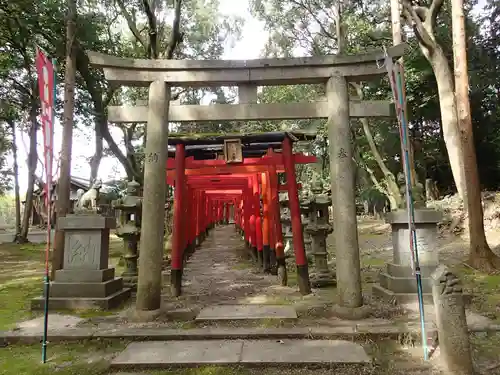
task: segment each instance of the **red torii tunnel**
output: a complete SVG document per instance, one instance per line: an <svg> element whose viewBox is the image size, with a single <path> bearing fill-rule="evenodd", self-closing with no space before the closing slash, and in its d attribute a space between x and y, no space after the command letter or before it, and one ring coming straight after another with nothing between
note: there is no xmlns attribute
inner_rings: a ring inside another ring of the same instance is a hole
<svg viewBox="0 0 500 375"><path fill-rule="evenodd" d="M171 287L173 296L179 296L182 291L182 275L185 262L203 241L210 230L216 225L229 224L231 220L243 237L247 248L253 259L265 273L276 274L281 285L287 285L287 275L281 224L278 191L288 191L299 290L303 294L307 294L311 291L305 250L295 169L296 164L316 163L316 157L302 154L294 154L292 150L293 141L310 141L315 138L315 134L279 132L248 135L228 135L216 137L191 139L173 137L169 139L169 147L175 146L175 151L169 149L169 157L167 163L167 183L175 187L174 196L174 210L171 263ZM283 186L279 184L278 173L285 173L286 182Z"/></svg>

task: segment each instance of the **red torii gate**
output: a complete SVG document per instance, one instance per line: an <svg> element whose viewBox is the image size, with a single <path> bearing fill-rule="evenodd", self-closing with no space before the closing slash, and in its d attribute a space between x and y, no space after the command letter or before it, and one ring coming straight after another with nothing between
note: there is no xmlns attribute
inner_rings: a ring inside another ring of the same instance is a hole
<svg viewBox="0 0 500 375"><path fill-rule="evenodd" d="M190 256L195 249L204 239L209 230L217 224L228 223L232 206L234 223L244 237L246 245L251 249L252 257L266 273L277 273L282 284L286 286L287 280L284 250L280 217L278 191L287 190L289 196L295 257L297 268L299 288L302 294L310 294L310 287L307 263L305 252L295 170L295 164L315 163L317 157L292 153L292 143L296 136L287 133L283 133L281 144L282 153L276 153L271 146L261 151L266 153L260 157L245 157L239 162L230 164L222 159L197 160L192 156L186 157L186 140L177 140L175 158L168 158L166 182L175 187L174 198L174 214L172 247L171 280L172 295L177 296L181 294L182 278L184 259ZM287 183L280 186L276 175L285 171Z"/></svg>

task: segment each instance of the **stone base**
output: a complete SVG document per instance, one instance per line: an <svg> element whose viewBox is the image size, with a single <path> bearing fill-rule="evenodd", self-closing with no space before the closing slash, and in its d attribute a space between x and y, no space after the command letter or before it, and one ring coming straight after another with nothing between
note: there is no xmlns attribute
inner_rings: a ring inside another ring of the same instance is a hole
<svg viewBox="0 0 500 375"><path fill-rule="evenodd" d="M373 286L373 295L391 303L402 304L411 303L417 301L417 287L416 278L411 268L392 263L388 263L385 270L379 274L379 283ZM424 302L432 303L431 286L430 275L437 266L421 266L422 286L424 297Z"/></svg>
<svg viewBox="0 0 500 375"><path fill-rule="evenodd" d="M126 288L132 289L130 290L133 292L135 292L137 288L138 279L138 275L122 275L123 282L123 286Z"/></svg>
<svg viewBox="0 0 500 375"><path fill-rule="evenodd" d="M336 286L337 284L336 279L334 274L330 272L326 272L324 273L312 273L310 276L310 282L312 287L315 288L319 288L331 286Z"/></svg>
<svg viewBox="0 0 500 375"><path fill-rule="evenodd" d="M131 297L131 288L124 288L124 280L121 278L114 278L115 270L114 268L100 270L87 270L67 269L57 270L55 274L55 280L50 285L50 293L49 308L59 310L69 310L100 309L106 310L115 308ZM44 296L32 299L31 310L44 310Z"/></svg>
<svg viewBox="0 0 500 375"><path fill-rule="evenodd" d="M88 283L74 282L72 283L53 281L50 286L50 294L51 298L104 298L120 291L123 287L123 281L121 277L98 283Z"/></svg>
<svg viewBox="0 0 500 375"><path fill-rule="evenodd" d="M387 302L392 303L399 305L403 305L418 302L418 297L417 293L396 293L392 291L385 288L378 284L374 284L372 287L372 295L381 299ZM433 304L432 293L423 293L423 298L424 304ZM472 295L467 294L463 294L464 302L466 306L470 305L472 301Z"/></svg>
<svg viewBox="0 0 500 375"><path fill-rule="evenodd" d="M392 291L385 288L378 284L374 284L372 287L372 295L392 304L402 305L407 304L413 303L418 301L418 297L417 293L396 293ZM432 304L433 302L432 293L424 293L423 296L424 303Z"/></svg>
<svg viewBox="0 0 500 375"><path fill-rule="evenodd" d="M127 288L124 288L119 291L106 297L98 298L88 298L66 297L60 297L50 298L49 303L49 308L52 310L87 310L91 309L108 310L119 307L122 303L129 299L131 295L131 290ZM31 300L31 310L39 311L44 309L44 297L39 297Z"/></svg>
<svg viewBox="0 0 500 375"><path fill-rule="evenodd" d="M379 284L384 288L392 291L395 293L417 293L417 285L415 276L411 277L396 277L392 276L385 272L379 273ZM424 293L431 293L431 280L428 278L422 278L422 288Z"/></svg>
<svg viewBox="0 0 500 375"><path fill-rule="evenodd" d="M60 283L99 283L107 281L114 279L115 275L115 268L108 268L107 269L97 270L73 270L63 269L55 271L55 280Z"/></svg>

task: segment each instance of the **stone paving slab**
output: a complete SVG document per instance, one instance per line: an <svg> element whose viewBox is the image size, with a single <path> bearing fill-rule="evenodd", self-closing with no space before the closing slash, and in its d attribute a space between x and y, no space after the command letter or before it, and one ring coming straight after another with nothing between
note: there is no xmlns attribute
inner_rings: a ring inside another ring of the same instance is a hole
<svg viewBox="0 0 500 375"><path fill-rule="evenodd" d="M259 340L257 341L246 341L243 343L242 354L240 363L257 364L317 364L340 363L370 363L370 359L361 345L352 342L340 340Z"/></svg>
<svg viewBox="0 0 500 375"><path fill-rule="evenodd" d="M230 341L219 340L215 341L184 341L136 342L132 343L110 363L112 368L124 368L128 367L139 368L157 368L165 366L171 366L180 365L184 366L193 365L206 365L210 364L225 365L234 364L239 363L243 344L243 341Z"/></svg>
<svg viewBox="0 0 500 375"><path fill-rule="evenodd" d="M111 362L111 368L156 368L178 366L225 365L304 364L340 364L345 363L360 364L369 363L370 359L362 347L354 342L335 340L267 340L249 341L237 340L233 341L221 340L206 340L202 341L135 342L133 342Z"/></svg>
<svg viewBox="0 0 500 375"><path fill-rule="evenodd" d="M249 305L216 305L207 307L201 310L195 320L198 321L202 321L241 320L275 319L297 319L297 314L294 308L290 306L280 305Z"/></svg>
<svg viewBox="0 0 500 375"><path fill-rule="evenodd" d="M74 328L81 322L85 321L85 319L75 316L70 315L54 314L49 313L48 320L49 328L55 330L59 330L67 328ZM33 333L43 332L44 322L44 317L42 316L37 318L21 322L16 325L16 328L25 332L35 332Z"/></svg>

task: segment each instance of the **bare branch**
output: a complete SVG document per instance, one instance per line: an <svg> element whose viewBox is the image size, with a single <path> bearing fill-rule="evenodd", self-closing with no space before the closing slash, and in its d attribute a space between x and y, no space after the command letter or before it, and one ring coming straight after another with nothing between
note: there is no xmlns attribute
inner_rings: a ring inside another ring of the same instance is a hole
<svg viewBox="0 0 500 375"><path fill-rule="evenodd" d="M414 28L415 35L421 44L426 47L429 51L433 51L437 45L424 27L422 18L418 14L414 7L409 0L402 0L401 2L403 6L403 14L408 24ZM428 9L421 7L417 7L419 8L418 12L422 14L423 13L428 12ZM425 14L424 19L428 16Z"/></svg>
<svg viewBox="0 0 500 375"><path fill-rule="evenodd" d="M158 59L158 41L157 26L156 17L153 10L151 8L148 0L142 0L142 2L146 16L148 20L149 30L149 41L147 53L149 59L153 58L154 59Z"/></svg>
<svg viewBox="0 0 500 375"><path fill-rule="evenodd" d="M429 14L431 25L434 28L436 24L437 15L438 15L443 5L444 1L445 0L433 0L429 8Z"/></svg>
<svg viewBox="0 0 500 375"><path fill-rule="evenodd" d="M336 39L334 35L328 31L326 29L317 16L315 11L312 10L310 6L296 0L290 0L290 2L300 7L306 11L314 20L318 25L319 26L322 33L327 37L334 40Z"/></svg>
<svg viewBox="0 0 500 375"><path fill-rule="evenodd" d="M129 28L132 33L138 42L147 50L147 46L143 39L142 38L140 33L132 17L128 12L123 1L124 0L115 0L118 5L124 18L125 18Z"/></svg>
<svg viewBox="0 0 500 375"><path fill-rule="evenodd" d="M180 31L180 27L181 9L182 0L174 0L175 11L172 29L169 42L167 46L166 55L166 59L172 59L177 45L181 43L183 35Z"/></svg>

